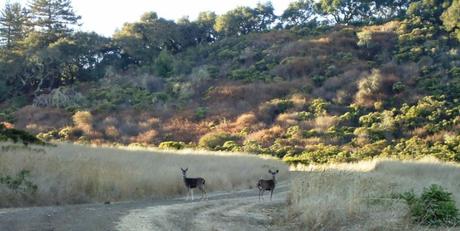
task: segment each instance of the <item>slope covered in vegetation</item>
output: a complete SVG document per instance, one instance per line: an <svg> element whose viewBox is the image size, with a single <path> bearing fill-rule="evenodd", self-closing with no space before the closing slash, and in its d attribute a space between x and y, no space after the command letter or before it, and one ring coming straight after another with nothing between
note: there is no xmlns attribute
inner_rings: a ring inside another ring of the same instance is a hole
<svg viewBox="0 0 460 231"><path fill-rule="evenodd" d="M301 0L293 3L281 16L276 16L270 3L260 4L255 8L241 7L219 16L211 12L203 12L194 22L184 18L175 22L159 17L154 13L146 13L138 22L125 24L112 38L105 38L93 33L74 32L69 28L80 19L68 9L68 20L56 21L57 25L49 27L41 21L23 14L19 5L7 5L3 12L3 23L8 12L28 22L16 27L20 34L2 34L4 44L0 59L0 67L3 74L0 78L0 119L14 123L17 128L29 131L46 140L66 140L85 143L113 143L153 145L169 148L197 147L213 150L240 151L273 155L292 163L313 163L344 162L383 156L399 158L415 158L431 155L443 160L460 161L460 56L458 30L458 16L459 4L457 0L415 1L360 1L356 0L318 1ZM35 1L30 13L40 15L42 1Z"/></svg>

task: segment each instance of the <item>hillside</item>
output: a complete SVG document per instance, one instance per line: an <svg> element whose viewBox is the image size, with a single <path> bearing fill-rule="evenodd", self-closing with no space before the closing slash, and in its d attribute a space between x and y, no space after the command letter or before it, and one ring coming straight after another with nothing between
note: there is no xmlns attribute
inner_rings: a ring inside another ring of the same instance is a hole
<svg viewBox="0 0 460 231"><path fill-rule="evenodd" d="M3 92L10 97L2 97L0 119L10 123L16 128L28 131L47 141L55 140L99 144L127 144L179 149L186 147L273 155L292 163L305 163L348 162L380 156L396 158L419 158L427 155L450 161L459 161L460 129L460 56L458 34L455 26L457 1L407 1L405 6L372 5L367 15L381 15L377 18L354 15L351 19L339 18L334 22L311 19L299 24L288 11L270 24L256 24L241 29L244 19L238 28L226 20L249 10L256 15L270 15L269 4L261 5L254 9L241 7L220 16L204 12L197 21L180 20L176 23L159 17L154 13L146 13L138 22L125 24L112 38L104 38L95 34L73 33L57 38L34 32L12 48L4 49L2 67L5 71ZM23 59L22 54L30 54L37 59L27 58L25 71L13 65ZM382 15L384 8L402 10L392 15ZM289 9L300 12L301 7L292 3ZM333 11L320 13L326 18L335 15ZM73 61L78 53L78 63ZM48 41L40 45L36 41Z"/></svg>

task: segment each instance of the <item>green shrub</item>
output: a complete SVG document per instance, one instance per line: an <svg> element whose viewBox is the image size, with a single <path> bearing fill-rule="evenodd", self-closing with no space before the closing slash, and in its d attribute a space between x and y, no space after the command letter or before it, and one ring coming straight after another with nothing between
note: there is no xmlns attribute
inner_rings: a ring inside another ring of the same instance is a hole
<svg viewBox="0 0 460 231"><path fill-rule="evenodd" d="M11 128L7 128L2 124L0 124L0 141L12 141L16 143L17 142L21 141L24 145L33 144L41 145L45 145L46 143L39 139L35 136L29 133L24 131Z"/></svg>
<svg viewBox="0 0 460 231"><path fill-rule="evenodd" d="M350 156L348 152L341 150L338 146L319 144L312 147L308 150L303 151L300 155L288 155L282 159L290 164L296 164L300 163L305 164L323 164L333 162L340 162L349 161L348 157Z"/></svg>
<svg viewBox="0 0 460 231"><path fill-rule="evenodd" d="M237 142L233 141L227 141L223 144L222 149L224 151L239 152L243 149L242 148Z"/></svg>
<svg viewBox="0 0 460 231"><path fill-rule="evenodd" d="M13 177L8 175L4 176L0 176L0 185L5 185L7 188L15 193L21 192L22 193L32 193L32 194L36 192L38 188L38 186L36 185L31 181L27 179L30 175L30 171L26 170L21 170L17 175Z"/></svg>
<svg viewBox="0 0 460 231"><path fill-rule="evenodd" d="M195 113L195 117L198 121L199 120L206 118L206 116L208 112L208 108L206 107L198 107L199 108L196 108Z"/></svg>
<svg viewBox="0 0 460 231"><path fill-rule="evenodd" d="M261 145L255 141L245 141L242 148L244 152L250 153L261 154L266 154L270 152L271 151L267 149L269 148L265 148Z"/></svg>
<svg viewBox="0 0 460 231"><path fill-rule="evenodd" d="M285 112L291 108L294 107L294 103L290 100L284 99L274 99L261 105L259 110L261 114L269 119L273 119L274 118L278 115Z"/></svg>
<svg viewBox="0 0 460 231"><path fill-rule="evenodd" d="M184 142L183 142L170 141L160 142L159 147L161 149L172 149L179 150L184 149L186 145L185 144Z"/></svg>
<svg viewBox="0 0 460 231"><path fill-rule="evenodd" d="M327 113L327 108L329 105L329 104L326 100L319 98L312 100L309 110L315 113L316 117L317 116L323 115Z"/></svg>
<svg viewBox="0 0 460 231"><path fill-rule="evenodd" d="M413 191L401 194L401 198L405 200L408 204L413 221L422 225L439 226L455 226L459 224L458 210L454 200L452 197L452 193L447 192L440 185L433 184L429 188L425 188L420 197L417 197Z"/></svg>
<svg viewBox="0 0 460 231"><path fill-rule="evenodd" d="M65 127L59 131L58 134L59 138L64 140L68 140L77 139L85 134L84 133L80 128L69 127Z"/></svg>
<svg viewBox="0 0 460 231"><path fill-rule="evenodd" d="M7 99L8 98L8 94L11 90L11 88L7 85L6 81L2 80L0 80L0 102L2 102L2 101Z"/></svg>
<svg viewBox="0 0 460 231"><path fill-rule="evenodd" d="M55 140L60 138L60 133L57 129L53 129L53 130L46 132L37 134L37 138L47 141Z"/></svg>
<svg viewBox="0 0 460 231"><path fill-rule="evenodd" d="M200 147L212 150L222 150L222 148L227 141L238 141L239 137L238 136L223 132L219 132L215 133L209 133L201 137L199 141L199 145Z"/></svg>
<svg viewBox="0 0 460 231"><path fill-rule="evenodd" d="M174 59L171 54L170 54L165 50L163 50L155 60L154 63L154 70L156 74L162 77L166 78L172 76L174 72L174 64L173 66Z"/></svg>

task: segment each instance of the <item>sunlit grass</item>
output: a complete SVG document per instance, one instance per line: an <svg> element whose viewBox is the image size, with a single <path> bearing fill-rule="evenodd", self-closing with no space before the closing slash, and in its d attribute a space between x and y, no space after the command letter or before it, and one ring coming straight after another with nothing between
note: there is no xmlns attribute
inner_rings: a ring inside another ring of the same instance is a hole
<svg viewBox="0 0 460 231"><path fill-rule="evenodd" d="M292 216L296 217L308 230L425 230L429 228L412 225L406 203L397 197L400 193L413 190L416 194L420 194L424 187L428 187L432 184L438 184L452 193L458 207L460 207L460 185L457 181L460 177L460 165L451 163L443 163L433 159L427 159L420 161L400 161L382 160L366 161L350 164L341 164L317 166L300 166L291 169L293 173L289 200Z"/></svg>
<svg viewBox="0 0 460 231"><path fill-rule="evenodd" d="M23 169L31 170L31 180L38 185L38 192L32 199L24 200L22 195L14 195L5 187L0 186L0 205L7 206L29 205L33 204L42 205L76 203L130 200L157 197L172 197L186 193L179 167L189 167L190 177L198 176L205 177L208 191L215 191L241 189L255 187L258 179L266 175L269 168L276 168L285 173L280 175L281 180L287 178L288 168L279 160L259 158L253 155L241 153L237 154L233 153L212 152L184 150L176 152L170 152L138 147L96 147L68 144L60 144L56 147L39 147L25 148L21 145L1 144L0 161L0 174L7 174L14 175Z"/></svg>

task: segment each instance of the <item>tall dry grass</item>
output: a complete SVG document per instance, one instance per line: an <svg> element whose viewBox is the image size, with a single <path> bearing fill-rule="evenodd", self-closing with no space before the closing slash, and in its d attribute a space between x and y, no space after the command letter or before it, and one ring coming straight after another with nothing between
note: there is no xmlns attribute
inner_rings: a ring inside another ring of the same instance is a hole
<svg viewBox="0 0 460 231"><path fill-rule="evenodd" d="M203 152L194 152L185 150L177 152L165 152L132 147L126 148L93 147L68 144L60 144L56 147L31 147L25 148L19 145L0 143L0 175L15 175L24 168L31 171L31 181L38 185L38 190L35 196L27 198L13 193L5 187L0 184L0 206L46 205L76 203L130 200L157 197L171 197L185 193L180 167L189 167L189 177L200 176L205 178L208 191L241 189L255 187L258 179L266 177L268 168L278 169L286 174L280 174L280 180L286 179L289 169L280 161L272 159L264 159L248 154L238 154Z"/></svg>
<svg viewBox="0 0 460 231"><path fill-rule="evenodd" d="M418 226L411 223L406 203L395 196L401 193L412 190L417 194L421 193L424 187L428 187L432 184L438 184L452 193L458 207L460 207L460 185L457 181L460 177L460 165L454 164L442 163L435 160L408 161L375 160L361 163L302 167L292 168L291 190L289 200L291 216L298 219L306 230L433 230L426 227Z"/></svg>

